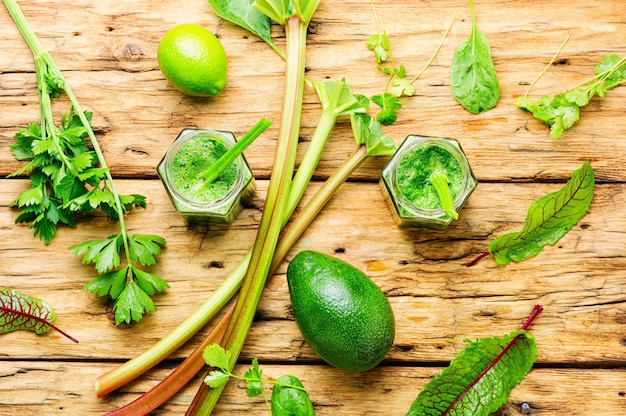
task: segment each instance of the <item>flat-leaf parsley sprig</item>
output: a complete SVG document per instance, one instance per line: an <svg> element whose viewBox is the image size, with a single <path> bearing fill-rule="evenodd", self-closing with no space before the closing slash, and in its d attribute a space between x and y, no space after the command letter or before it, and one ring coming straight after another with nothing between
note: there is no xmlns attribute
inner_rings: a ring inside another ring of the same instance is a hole
<svg viewBox="0 0 626 416"><path fill-rule="evenodd" d="M12 175L28 174L32 187L19 195L10 205L22 209L15 222L28 224L44 243L48 244L55 235L58 223L74 227L79 216L100 209L108 218L119 222L120 232L106 239L81 243L70 248L77 255L84 254L82 263L93 263L101 275L87 285L86 289L101 296L109 295L115 302L114 306L116 323L139 321L145 312L153 312L155 308L150 296L169 287L162 278L140 269L137 265L152 266L165 243L163 238L153 235L128 235L123 216L135 206L145 207L145 197L140 195L119 195L91 125L91 113L82 111L74 94L47 50L40 43L15 0L2 0L33 54L34 58L40 113L40 121L18 131L11 149L15 159L29 162ZM52 110L52 99L59 97L64 91L73 106L62 118L59 127L55 123ZM126 265L120 268L124 256Z"/></svg>

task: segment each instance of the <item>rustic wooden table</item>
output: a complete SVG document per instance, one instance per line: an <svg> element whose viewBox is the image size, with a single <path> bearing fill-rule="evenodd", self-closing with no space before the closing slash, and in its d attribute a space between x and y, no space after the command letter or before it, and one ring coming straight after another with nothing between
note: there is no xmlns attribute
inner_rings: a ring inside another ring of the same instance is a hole
<svg viewBox="0 0 626 416"><path fill-rule="evenodd" d="M503 94L497 107L479 116L463 110L451 96L448 73L454 48L469 35L471 25L467 1L378 0L377 14L390 37L395 57L414 74L428 61L453 18L454 24L436 60L416 83L417 95L404 99L398 122L384 131L399 144L410 133L459 138L480 183L456 222L443 233L396 228L376 182L386 159L367 161L340 190L287 257L307 248L334 254L366 272L388 295L396 316L397 333L393 347L380 367L363 374L346 373L322 364L305 343L291 316L284 264L269 281L237 370L242 373L256 356L268 375L295 374L306 384L318 415L403 415L424 385L453 359L464 345L460 339L502 335L519 327L537 303L545 308L531 328L537 339L538 359L534 368L511 393L501 415L626 415L626 153L626 87L615 88L603 99L594 99L582 112L581 120L558 140L551 139L546 126L515 107L514 101L544 68L567 36L571 36L559 57L533 89L532 96L557 93L589 78L603 54L626 55L626 11L621 0L475 1L478 26L489 39ZM0 336L0 415L104 414L126 404L162 379L199 343L208 328L142 378L103 398L96 398L93 387L95 378L138 354L168 333L209 296L251 246L261 215L280 117L284 64L263 42L213 14L206 1L187 2L22 0L18 1L34 30L62 70L84 109L94 112L93 124L121 193L141 192L148 197L147 209L133 211L126 220L131 231L165 236L168 244L153 271L171 283L171 288L156 298L157 311L131 327L116 327L111 320L111 305L81 289L96 273L67 250L70 245L116 233L116 225L99 216L82 219L76 229L62 228L49 246L42 244L25 225L14 224L18 212L7 206L28 184L24 178L6 178L21 166L8 150L18 127L39 119L32 55L5 9L0 11L0 286L46 299L57 310L59 325L81 341L76 345L54 332L39 336L22 331ZM154 169L180 130L188 127L228 129L240 137L263 116L277 122L245 152L258 181L257 196L230 227L189 226L175 213ZM355 91L369 95L381 92L385 82L364 42L377 30L369 0L323 0L310 27L307 62L309 80L345 78ZM591 210L562 240L526 262L498 267L490 258L469 269L462 265L484 251L493 237L520 229L530 203L561 186L585 160L591 160L597 183ZM166 83L155 60L158 41L169 28L184 22L201 23L219 36L229 56L229 84L217 99L200 99L183 96ZM315 176L314 189L354 148L349 123L343 119L337 126ZM243 385L230 382L214 414L267 415L262 398L247 398ZM306 90L300 146L304 149L320 114L315 92ZM201 380L197 379L153 414L183 415ZM282 28L271 28L279 48L285 46ZM67 110L68 99L58 99L55 115Z"/></svg>

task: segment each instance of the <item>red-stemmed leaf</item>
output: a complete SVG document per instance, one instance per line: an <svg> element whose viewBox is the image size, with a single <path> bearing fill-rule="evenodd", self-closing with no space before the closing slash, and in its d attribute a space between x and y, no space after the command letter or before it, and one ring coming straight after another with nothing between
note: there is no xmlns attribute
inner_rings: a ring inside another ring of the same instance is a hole
<svg viewBox="0 0 626 416"><path fill-rule="evenodd" d="M16 291L12 289L4 289L0 291L0 334L21 330L33 331L37 334L47 333L51 328L74 342L79 343L76 339L61 330L53 324L56 319L56 313L48 303L41 299L32 297Z"/></svg>
<svg viewBox="0 0 626 416"><path fill-rule="evenodd" d="M520 329L502 337L484 338L479 339L466 346L444 371L428 383L411 406L407 416L435 415L442 416L488 416L497 410L506 403L508 394L523 378L530 370L537 356L535 338L525 331L543 308L537 305L528 319Z"/></svg>

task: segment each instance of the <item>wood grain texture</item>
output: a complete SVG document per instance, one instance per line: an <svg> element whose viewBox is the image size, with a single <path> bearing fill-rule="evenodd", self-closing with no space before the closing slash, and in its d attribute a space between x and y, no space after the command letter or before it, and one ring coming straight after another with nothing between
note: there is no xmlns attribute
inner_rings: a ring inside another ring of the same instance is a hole
<svg viewBox="0 0 626 416"><path fill-rule="evenodd" d="M417 95L403 100L398 122L384 131L399 144L409 133L459 138L480 183L456 222L442 233L396 228L376 182L387 157L367 161L339 191L289 254L287 261L301 249L313 249L338 256L366 272L388 295L396 316L396 339L382 366L366 374L347 374L324 365L306 345L293 320L285 277L286 261L269 281L241 358L244 364L257 356L271 376L299 375L310 392L318 415L404 415L421 388L464 348L460 339L502 335L519 327L537 303L545 308L531 328L538 341L538 364L510 396L499 416L626 414L626 335L626 143L626 86L611 90L604 99L594 99L581 113L581 120L558 140L551 139L546 126L514 106L566 37L571 36L560 56L535 86L530 96L558 93L593 76L594 67L605 53L626 54L626 10L621 2L474 0L478 26L489 39L502 90L500 103L482 116L469 114L454 101L449 86L449 67L455 47L470 34L471 24L466 0L382 0L376 3L378 16L391 41L395 58L414 75L428 61L451 21L455 22L436 60L416 83ZM140 192L148 197L147 209L133 211L126 220L130 232L163 234L168 243L153 271L173 286L154 300L158 311L134 326L117 328L111 322L111 305L81 289L96 273L67 249L74 244L111 235L118 227L100 215L82 219L76 229L62 228L51 244L45 247L26 225L13 223L18 213L8 205L28 184L24 178L6 178L21 166L8 149L18 128L36 120L39 114L32 56L5 9L0 10L0 249L0 285L45 299L58 311L58 325L81 341L76 346L54 332L39 336L21 331L0 336L0 415L104 414L126 403L151 387L192 351L211 324L155 370L104 399L97 399L92 389L95 378L142 351L168 333L214 291L252 245L260 219L280 120L284 64L263 42L213 15L206 1L181 2L23 0L18 2L45 47L50 51L85 110L92 111L94 128L121 193ZM188 225L175 213L156 174L156 166L177 134L188 127L228 129L240 137L263 116L275 122L245 153L259 183L256 197L231 226ZM377 30L369 0L323 0L308 31L307 77L312 80L345 78L357 93L380 94L385 82L364 42ZM598 182L590 211L563 239L528 261L498 267L489 257L470 269L462 265L485 251L492 238L521 229L528 206L538 198L559 188L586 159L591 161ZM169 28L184 22L197 22L217 33L229 56L229 83L219 98L201 99L182 96L164 80L155 58L158 41ZM335 129L305 200L354 149L349 121L341 119ZM242 385L230 383L215 415L269 414L260 398L248 399ZM314 91L305 90L299 160L314 131L320 112ZM154 414L183 415L200 382L199 378ZM283 29L271 27L277 46L284 48ZM58 117L69 108L63 96L53 106Z"/></svg>

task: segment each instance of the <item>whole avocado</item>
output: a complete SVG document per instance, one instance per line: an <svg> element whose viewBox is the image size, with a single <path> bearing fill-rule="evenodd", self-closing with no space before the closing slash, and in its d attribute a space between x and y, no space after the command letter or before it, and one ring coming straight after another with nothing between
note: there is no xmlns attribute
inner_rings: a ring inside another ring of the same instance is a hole
<svg viewBox="0 0 626 416"><path fill-rule="evenodd" d="M305 340L316 354L332 366L345 370L359 372L366 371L378 365L392 346L395 333L395 323L394 316L390 303L380 288L362 272L351 265L335 257L318 252L308 250L299 252L288 265L287 277L294 318Z"/></svg>

